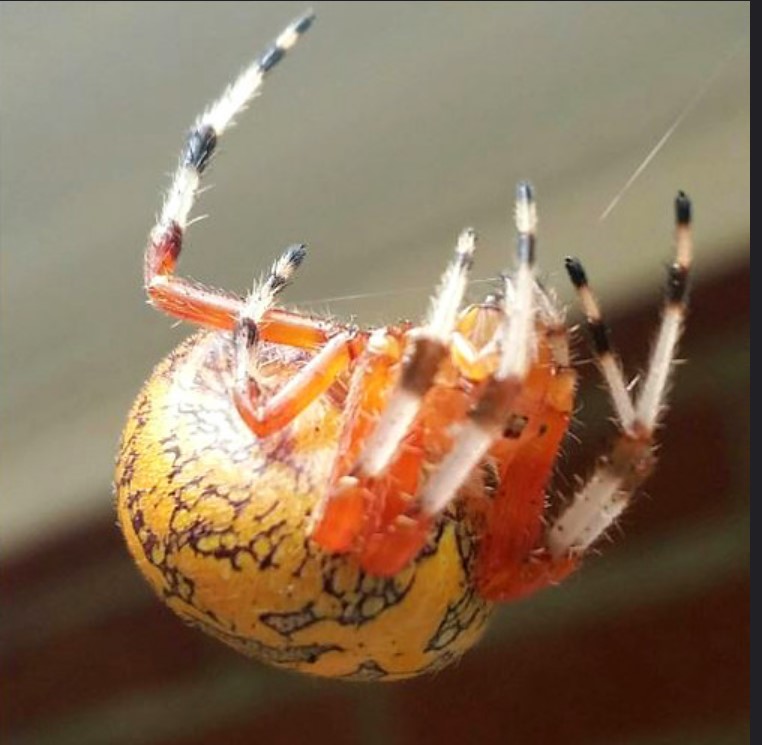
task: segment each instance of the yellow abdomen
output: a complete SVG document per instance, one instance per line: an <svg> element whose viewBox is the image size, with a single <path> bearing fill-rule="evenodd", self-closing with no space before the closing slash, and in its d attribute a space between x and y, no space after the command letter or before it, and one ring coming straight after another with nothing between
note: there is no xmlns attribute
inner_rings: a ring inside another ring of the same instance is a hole
<svg viewBox="0 0 762 745"><path fill-rule="evenodd" d="M132 408L123 434L116 475L118 517L130 551L146 578L165 603L184 619L244 653L275 665L318 675L393 680L440 668L458 657L477 641L492 608L475 591L476 527L464 512L445 516L428 545L413 564L391 579L364 575L351 555L328 555L311 542L307 533L312 509L323 495L334 458L341 421L342 393L339 386L311 406L283 431L259 441L240 419L230 397L232 346L226 334L205 332L189 338L155 369ZM279 384L304 361L304 353L290 348L263 346L264 370Z"/></svg>

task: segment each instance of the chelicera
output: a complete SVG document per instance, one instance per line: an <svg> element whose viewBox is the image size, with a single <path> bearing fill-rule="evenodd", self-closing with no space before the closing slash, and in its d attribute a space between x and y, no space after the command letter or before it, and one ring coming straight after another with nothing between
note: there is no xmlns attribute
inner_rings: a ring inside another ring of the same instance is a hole
<svg viewBox="0 0 762 745"><path fill-rule="evenodd" d="M191 208L219 138L314 19L309 13L292 23L195 123L145 253L145 287L154 308L202 328L158 366L135 403L123 436L116 477L118 515L130 550L154 589L183 618L243 652L281 666L321 675L393 680L440 668L477 641L495 602L517 599L562 580L615 521L654 465L654 439L685 314L691 248L689 199L681 192L676 199L676 256L668 271L664 311L651 357L636 396L632 396L580 261L568 258L566 269L580 297L595 358L611 397L617 429L613 445L565 508L549 519L546 489L573 410L577 379L563 314L535 277L536 205L530 184L518 184L515 202L517 245L514 270L502 276L502 291L475 305L462 305L477 240L473 229L462 232L423 322L367 329L276 307L276 300L306 255L303 245L288 248L246 298L215 290L175 274Z"/></svg>

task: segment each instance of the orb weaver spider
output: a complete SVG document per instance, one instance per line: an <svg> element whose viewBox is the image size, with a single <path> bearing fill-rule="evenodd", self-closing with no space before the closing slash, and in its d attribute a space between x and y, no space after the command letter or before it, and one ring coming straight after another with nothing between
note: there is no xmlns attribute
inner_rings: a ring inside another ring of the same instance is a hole
<svg viewBox="0 0 762 745"><path fill-rule="evenodd" d="M323 676L392 680L442 668L477 642L495 602L517 599L563 579L576 568L585 552L615 521L655 463L654 438L685 313L691 252L690 202L681 192L676 199L676 257L668 272L665 307L650 362L636 398L632 397L580 261L569 258L565 264L585 312L592 349L612 401L618 430L611 450L556 518L546 521L546 486L571 419L577 379L562 313L535 278L536 207L531 186L521 182L515 195L516 269L503 277L503 292L474 305L461 307L477 240L473 229L462 232L424 320L369 330L276 307L275 302L306 255L304 246L290 246L244 299L188 280L175 273L191 208L219 137L314 19L307 13L285 29L272 45L202 114L191 131L144 257L145 287L153 307L202 328L158 365L135 402L124 431L115 479L119 521L132 555L154 589L180 617L245 653L283 667Z"/></svg>

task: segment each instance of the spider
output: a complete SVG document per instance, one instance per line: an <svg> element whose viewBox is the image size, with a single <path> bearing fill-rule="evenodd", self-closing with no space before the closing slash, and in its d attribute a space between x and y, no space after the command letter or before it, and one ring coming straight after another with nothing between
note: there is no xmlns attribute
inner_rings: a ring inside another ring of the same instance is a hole
<svg viewBox="0 0 762 745"><path fill-rule="evenodd" d="M473 229L462 232L423 322L368 329L276 307L276 300L306 256L304 245L288 247L246 298L212 289L175 274L191 208L218 139L314 19L309 12L293 22L196 122L187 139L180 162L145 253L144 278L150 304L168 315L202 327L157 366L134 404L123 434L114 484L120 525L137 565L166 604L187 621L246 654L285 668L331 677L395 680L442 668L477 642L496 602L518 599L565 578L614 522L655 464L655 437L685 313L692 248L690 202L682 192L676 199L676 256L668 271L665 304L651 359L636 397L632 396L581 262L568 258L565 266L581 300L594 356L610 394L617 430L611 449L556 518L547 518L546 488L573 410L577 376L572 366L564 317L535 277L536 209L532 186L520 182L515 199L516 269L502 277L502 292L464 308L463 299L477 241Z"/></svg>

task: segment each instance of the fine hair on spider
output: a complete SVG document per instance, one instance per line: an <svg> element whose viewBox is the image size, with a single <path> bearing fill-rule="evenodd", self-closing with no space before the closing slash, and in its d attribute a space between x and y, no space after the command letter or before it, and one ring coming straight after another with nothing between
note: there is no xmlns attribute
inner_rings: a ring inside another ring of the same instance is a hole
<svg viewBox="0 0 762 745"><path fill-rule="evenodd" d="M648 366L635 396L630 391L603 316L580 260L568 257L565 265L584 312L591 349L610 396L617 426L613 444L558 516L547 521L547 485L572 416L577 383L563 314L536 278L537 209L534 191L528 181L517 184L514 203L516 242L513 268L501 276L502 290L473 305L463 305L478 240L473 228L462 230L423 320L371 329L277 307L277 299L307 256L304 244L289 246L245 297L213 289L176 274L191 209L219 138L314 21L311 11L292 22L195 122L145 251L144 282L151 305L172 317L203 328L168 357L149 379L126 426L115 479L119 516L129 547L149 580L170 606L187 620L242 651L281 665L322 675L404 677L445 665L476 641L493 602L517 599L562 580L577 567L584 553L612 526L655 464L655 441L685 316L692 251L690 199L681 191L676 198L676 255L668 271L663 312Z"/></svg>

